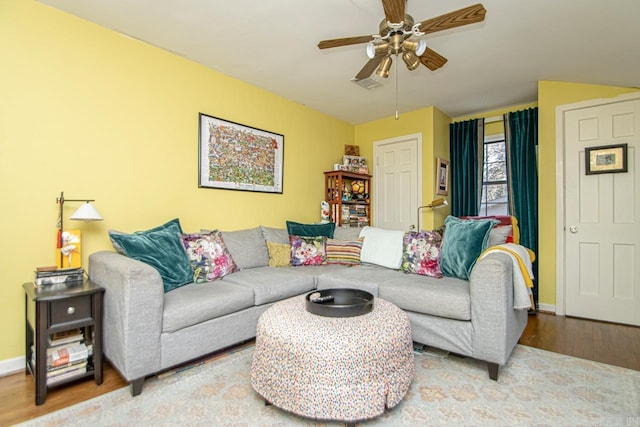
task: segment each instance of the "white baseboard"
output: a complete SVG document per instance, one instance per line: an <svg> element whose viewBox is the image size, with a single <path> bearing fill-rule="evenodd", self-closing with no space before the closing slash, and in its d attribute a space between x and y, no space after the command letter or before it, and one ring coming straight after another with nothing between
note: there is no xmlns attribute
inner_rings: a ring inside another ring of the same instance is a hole
<svg viewBox="0 0 640 427"><path fill-rule="evenodd" d="M25 356L20 356L12 359L7 359L0 361L0 377L10 375L22 371L24 371L25 367Z"/></svg>
<svg viewBox="0 0 640 427"><path fill-rule="evenodd" d="M538 310L541 311L545 312L556 313L556 306L553 304L538 303Z"/></svg>

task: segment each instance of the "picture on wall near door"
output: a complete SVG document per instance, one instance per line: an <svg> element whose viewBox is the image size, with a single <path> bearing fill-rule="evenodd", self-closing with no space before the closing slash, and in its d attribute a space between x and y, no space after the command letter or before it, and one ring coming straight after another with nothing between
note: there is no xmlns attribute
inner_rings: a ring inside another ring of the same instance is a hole
<svg viewBox="0 0 640 427"><path fill-rule="evenodd" d="M199 187L252 191L257 192L283 193L283 162L284 136L279 134L243 125L199 113Z"/></svg>
<svg viewBox="0 0 640 427"><path fill-rule="evenodd" d="M437 158L436 169L436 195L448 195L449 179L448 168L449 170L449 161L445 160L441 158Z"/></svg>
<svg viewBox="0 0 640 427"><path fill-rule="evenodd" d="M627 144L620 144L614 145L592 147L585 147L585 169L586 175L594 174L607 173L627 172Z"/></svg>

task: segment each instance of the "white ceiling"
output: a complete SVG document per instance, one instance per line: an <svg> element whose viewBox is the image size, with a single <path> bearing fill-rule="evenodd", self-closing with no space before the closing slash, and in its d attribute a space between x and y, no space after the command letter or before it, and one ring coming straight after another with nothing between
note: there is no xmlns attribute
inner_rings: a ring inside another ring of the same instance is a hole
<svg viewBox="0 0 640 427"><path fill-rule="evenodd" d="M633 87L640 86L640 0L481 0L487 12L485 21L425 36L429 46L450 61L434 73L421 65L416 71L408 71L400 59L397 74L393 65L389 79L381 79L383 86L370 91L349 81L366 62L365 44L319 50L316 44L321 40L375 34L384 15L381 0L39 0L44 3L172 52L228 75L350 123L357 124L393 115L395 110L395 75L399 77L399 113L434 105L452 118L537 100L537 80L551 80ZM408 0L406 11L418 22L474 4L479 0Z"/></svg>

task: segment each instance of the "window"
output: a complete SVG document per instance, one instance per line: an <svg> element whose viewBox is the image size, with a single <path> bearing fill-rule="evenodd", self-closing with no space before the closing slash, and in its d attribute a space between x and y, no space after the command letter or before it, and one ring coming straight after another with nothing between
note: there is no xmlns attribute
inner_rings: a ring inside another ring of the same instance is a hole
<svg viewBox="0 0 640 427"><path fill-rule="evenodd" d="M507 182L506 147L504 135L490 137L485 139L484 144L483 182L482 189L481 203L479 216L505 215L509 215L509 206Z"/></svg>

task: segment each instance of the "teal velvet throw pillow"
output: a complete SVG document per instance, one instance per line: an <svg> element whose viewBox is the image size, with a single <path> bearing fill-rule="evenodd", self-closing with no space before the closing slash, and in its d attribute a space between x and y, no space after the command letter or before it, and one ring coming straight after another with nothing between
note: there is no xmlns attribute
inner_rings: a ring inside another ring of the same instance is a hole
<svg viewBox="0 0 640 427"><path fill-rule="evenodd" d="M449 215L445 220L445 229L442 247L441 270L444 276L455 277L467 280L477 259L483 251L487 248L490 231L498 221L494 220L463 220Z"/></svg>
<svg viewBox="0 0 640 427"><path fill-rule="evenodd" d="M306 237L313 237L322 236L333 239L334 237L335 223L331 222L322 224L304 224L291 221L286 221L287 230L289 235L301 236Z"/></svg>
<svg viewBox="0 0 640 427"><path fill-rule="evenodd" d="M118 245L124 255L150 265L158 271L163 281L164 292L167 292L192 281L193 275L189 259L180 239L181 229L176 219L164 225L150 230L138 232L131 234L109 231L110 237L114 243L114 247Z"/></svg>

